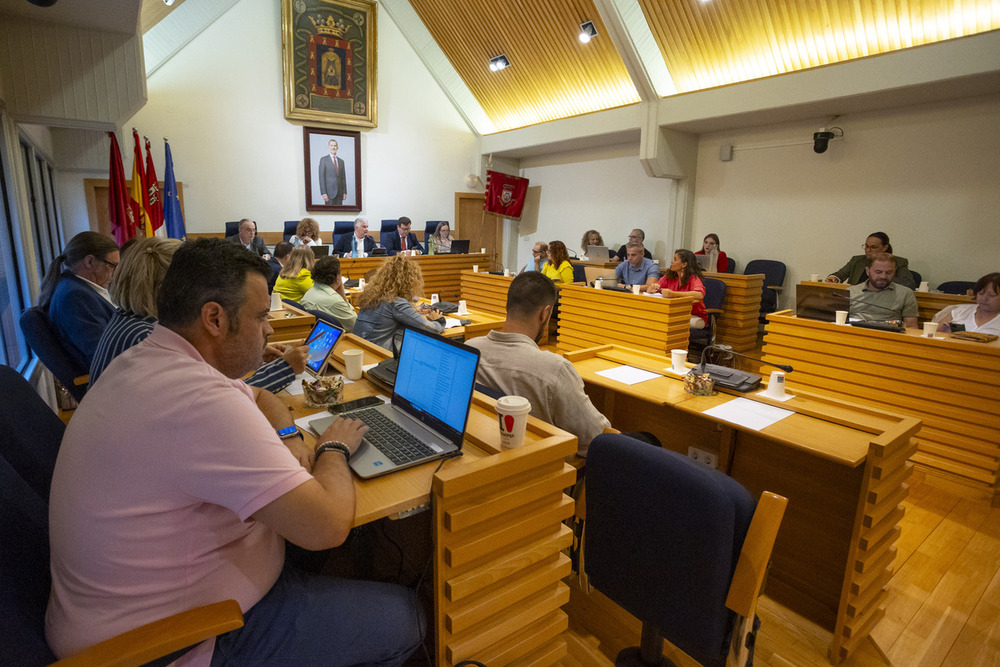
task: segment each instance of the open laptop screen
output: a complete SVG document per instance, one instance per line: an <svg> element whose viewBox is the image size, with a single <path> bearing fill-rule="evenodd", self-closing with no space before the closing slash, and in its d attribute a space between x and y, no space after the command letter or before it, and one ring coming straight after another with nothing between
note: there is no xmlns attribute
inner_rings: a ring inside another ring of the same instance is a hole
<svg viewBox="0 0 1000 667"><path fill-rule="evenodd" d="M408 328L404 331L392 403L460 446L466 426L479 358L479 350L426 332Z"/></svg>
<svg viewBox="0 0 1000 667"><path fill-rule="evenodd" d="M343 332L340 328L334 326L318 318L306 340L309 348L308 358L306 365L307 371L314 375L320 374L326 361L331 354Z"/></svg>

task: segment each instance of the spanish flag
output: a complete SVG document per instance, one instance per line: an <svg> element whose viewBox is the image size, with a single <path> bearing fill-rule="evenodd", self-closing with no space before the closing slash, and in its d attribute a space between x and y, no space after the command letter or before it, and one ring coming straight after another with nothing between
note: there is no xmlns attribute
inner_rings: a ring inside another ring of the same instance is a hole
<svg viewBox="0 0 1000 667"><path fill-rule="evenodd" d="M148 191L145 182L145 177L143 167L143 158L141 150L139 137L137 131L133 127L134 147L134 153L133 170L130 191L130 206L134 213L134 218L137 222L137 235L148 237L154 236L149 215Z"/></svg>

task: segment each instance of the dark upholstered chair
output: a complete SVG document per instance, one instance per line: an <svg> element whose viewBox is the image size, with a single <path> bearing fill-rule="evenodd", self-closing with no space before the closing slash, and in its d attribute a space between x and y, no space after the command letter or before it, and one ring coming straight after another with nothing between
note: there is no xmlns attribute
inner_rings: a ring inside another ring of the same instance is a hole
<svg viewBox="0 0 1000 667"><path fill-rule="evenodd" d="M239 221L230 221L225 223L225 236L228 237L234 236L238 233Z"/></svg>
<svg viewBox="0 0 1000 667"><path fill-rule="evenodd" d="M48 502L52 474L64 429L63 424L26 381L9 366L0 365L0 442L0 544L0 653L3 663L23 667L39 667L56 661L45 640L44 620L51 582L49 573ZM81 664L97 667L110 664L140 665L185 649L210 637L242 626L242 616L238 602L228 601L190 610L98 644L73 657Z"/></svg>
<svg viewBox="0 0 1000 667"><path fill-rule="evenodd" d="M292 220L288 221L285 221L283 227L283 241L289 241L293 235L295 235L297 227L300 221L296 220Z"/></svg>
<svg viewBox="0 0 1000 667"><path fill-rule="evenodd" d="M591 585L642 621L641 647L625 648L618 656L617 665L673 665L663 657L663 638L705 666L746 665L752 653L756 604L787 500L765 491L757 504L747 490L727 475L669 450L655 447L623 435L601 434L589 446L586 468L586 523L583 543L584 569Z"/></svg>
<svg viewBox="0 0 1000 667"><path fill-rule="evenodd" d="M727 264L726 273L735 273L736 263L733 258L727 256Z"/></svg>
<svg viewBox="0 0 1000 667"><path fill-rule="evenodd" d="M37 305L24 311L20 317L19 324L28 344L38 357L42 363L69 392L76 401L80 401L87 391L89 369L83 367L68 353L45 312Z"/></svg>
<svg viewBox="0 0 1000 667"><path fill-rule="evenodd" d="M969 291L974 289L975 285L975 282L969 281L948 281L938 285L937 290L943 293L961 295L967 295Z"/></svg>
<svg viewBox="0 0 1000 667"><path fill-rule="evenodd" d="M573 282L578 283L585 283L587 279L586 276L585 266L578 264L572 264L573 274Z"/></svg>
<svg viewBox="0 0 1000 667"><path fill-rule="evenodd" d="M706 291L704 302L708 317L708 321L705 327L701 329L690 329L689 340L693 349L700 349L714 342L716 334L716 321L718 316L722 314L722 306L726 296L727 286L723 281L711 278L704 278L703 282Z"/></svg>
<svg viewBox="0 0 1000 667"><path fill-rule="evenodd" d="M920 273L911 269L910 268L910 273L913 278L914 282L914 289L920 286L920 284L922 281L922 277Z"/></svg>
<svg viewBox="0 0 1000 667"><path fill-rule="evenodd" d="M447 221L426 221L425 225L424 238L425 242L435 231L438 225L442 222L449 222Z"/></svg>
<svg viewBox="0 0 1000 667"><path fill-rule="evenodd" d="M381 219L380 236L387 233L391 233L395 231L398 223L398 219Z"/></svg>
<svg viewBox="0 0 1000 667"><path fill-rule="evenodd" d="M777 310L777 295L781 292L786 273L786 267L784 263L774 260L763 260L757 259L748 263L744 271L744 275L759 274L764 274L764 282L762 290L761 305L758 319L762 323L766 323L766 315Z"/></svg>

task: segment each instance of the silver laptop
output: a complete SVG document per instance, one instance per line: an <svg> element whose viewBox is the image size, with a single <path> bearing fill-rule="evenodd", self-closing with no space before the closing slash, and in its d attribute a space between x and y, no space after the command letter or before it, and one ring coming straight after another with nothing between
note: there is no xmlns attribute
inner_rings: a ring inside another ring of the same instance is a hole
<svg viewBox="0 0 1000 667"><path fill-rule="evenodd" d="M306 365L306 372L315 377L321 375L332 356L335 348L341 337L343 330L325 321L317 319L306 340L309 350Z"/></svg>
<svg viewBox="0 0 1000 667"><path fill-rule="evenodd" d="M589 261L609 261L610 254L609 250L606 246L588 245L587 254Z"/></svg>
<svg viewBox="0 0 1000 667"><path fill-rule="evenodd" d="M311 246L315 258L318 259L324 257L329 256L331 250L331 246L327 245L317 245Z"/></svg>
<svg viewBox="0 0 1000 667"><path fill-rule="evenodd" d="M461 450L467 424L480 354L477 349L432 333L406 328L403 334L392 403L345 413L344 417L360 419L370 427L360 447L351 458L350 467L359 478L370 478L451 455ZM311 421L309 426L321 434L336 417L331 416Z"/></svg>

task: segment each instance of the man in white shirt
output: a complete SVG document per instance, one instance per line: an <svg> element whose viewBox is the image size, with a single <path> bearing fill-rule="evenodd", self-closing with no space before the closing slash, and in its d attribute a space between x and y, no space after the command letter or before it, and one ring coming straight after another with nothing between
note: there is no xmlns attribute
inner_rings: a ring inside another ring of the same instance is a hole
<svg viewBox="0 0 1000 667"><path fill-rule="evenodd" d="M334 248L334 252L344 257L365 257L369 255L376 245L374 239L368 235L369 223L365 217L357 217L354 223L354 232L350 235L344 235L337 239Z"/></svg>

